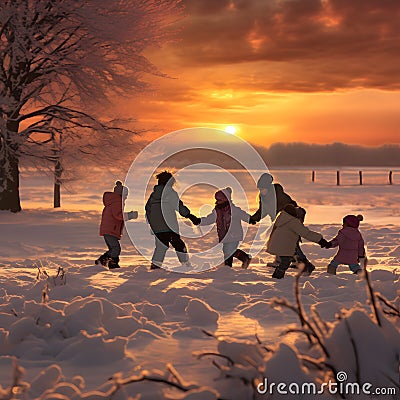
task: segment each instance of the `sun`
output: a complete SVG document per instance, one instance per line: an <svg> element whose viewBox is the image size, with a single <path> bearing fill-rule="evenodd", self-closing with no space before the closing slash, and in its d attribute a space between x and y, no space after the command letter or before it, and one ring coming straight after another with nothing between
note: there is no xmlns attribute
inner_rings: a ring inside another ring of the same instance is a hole
<svg viewBox="0 0 400 400"><path fill-rule="evenodd" d="M237 130L235 126L228 126L225 128L225 132L230 134L232 135L236 134Z"/></svg>

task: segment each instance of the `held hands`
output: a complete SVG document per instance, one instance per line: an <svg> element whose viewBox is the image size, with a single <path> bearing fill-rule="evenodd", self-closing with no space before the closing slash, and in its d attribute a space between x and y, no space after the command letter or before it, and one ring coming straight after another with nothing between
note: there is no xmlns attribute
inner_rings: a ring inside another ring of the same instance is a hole
<svg viewBox="0 0 400 400"><path fill-rule="evenodd" d="M192 214L190 214L186 217L195 225L199 225L201 222L201 218L198 217Z"/></svg>
<svg viewBox="0 0 400 400"><path fill-rule="evenodd" d="M323 238L317 243L322 247L320 248L324 248L328 249L332 247L332 243L327 241Z"/></svg>
<svg viewBox="0 0 400 400"><path fill-rule="evenodd" d="M258 222L252 215L249 219L248 223L252 225L254 225Z"/></svg>
<svg viewBox="0 0 400 400"><path fill-rule="evenodd" d="M128 219L128 220L137 219L138 217L138 211L130 211L127 213Z"/></svg>

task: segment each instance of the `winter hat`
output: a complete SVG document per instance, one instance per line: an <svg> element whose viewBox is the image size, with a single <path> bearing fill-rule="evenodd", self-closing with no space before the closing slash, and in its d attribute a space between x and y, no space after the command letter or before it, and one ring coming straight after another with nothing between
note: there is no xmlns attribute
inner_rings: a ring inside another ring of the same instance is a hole
<svg viewBox="0 0 400 400"><path fill-rule="evenodd" d="M168 184L172 186L175 182L175 178L173 176L171 172L165 170L160 173L156 175L156 179L158 180L158 184L161 185L166 185Z"/></svg>
<svg viewBox="0 0 400 400"><path fill-rule="evenodd" d="M303 224L305 219L306 214L306 210L304 208L300 207L296 207L297 217Z"/></svg>
<svg viewBox="0 0 400 400"><path fill-rule="evenodd" d="M273 181L273 177L271 174L267 173L263 173L260 177L257 183L257 188L261 189L262 188L267 188L271 185Z"/></svg>
<svg viewBox="0 0 400 400"><path fill-rule="evenodd" d="M229 187L227 187L216 192L215 195L215 199L219 202L225 202L230 200L231 199L232 189Z"/></svg>
<svg viewBox="0 0 400 400"><path fill-rule="evenodd" d="M113 191L121 196L126 197L128 194L128 189L125 185L124 187L121 181L116 181L115 186L113 190Z"/></svg>
<svg viewBox="0 0 400 400"><path fill-rule="evenodd" d="M356 215L358 216L352 215L348 215L343 218L343 223L345 223L350 227L354 228L358 228L359 226L360 221L364 220L362 215Z"/></svg>

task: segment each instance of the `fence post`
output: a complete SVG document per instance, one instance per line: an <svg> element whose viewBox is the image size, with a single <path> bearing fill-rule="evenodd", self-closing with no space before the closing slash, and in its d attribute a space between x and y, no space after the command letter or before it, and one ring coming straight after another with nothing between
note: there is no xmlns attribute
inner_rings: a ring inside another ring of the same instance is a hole
<svg viewBox="0 0 400 400"><path fill-rule="evenodd" d="M362 171L359 171L359 184L362 185L363 185L363 182Z"/></svg>
<svg viewBox="0 0 400 400"><path fill-rule="evenodd" d="M393 183L393 178L392 180L393 172L394 171L390 171L389 174L389 184L392 185Z"/></svg>
<svg viewBox="0 0 400 400"><path fill-rule="evenodd" d="M337 186L341 185L340 184L340 172L341 171L337 170L336 179Z"/></svg>
<svg viewBox="0 0 400 400"><path fill-rule="evenodd" d="M315 182L315 172L313 169L312 174L312 182Z"/></svg>

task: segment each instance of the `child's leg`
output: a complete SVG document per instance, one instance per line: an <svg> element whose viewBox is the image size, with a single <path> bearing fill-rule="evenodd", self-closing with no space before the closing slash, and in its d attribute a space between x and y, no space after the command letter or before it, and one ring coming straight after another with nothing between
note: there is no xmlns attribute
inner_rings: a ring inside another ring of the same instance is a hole
<svg viewBox="0 0 400 400"><path fill-rule="evenodd" d="M307 258L303 252L300 246L300 244L298 241L296 247L295 251L295 255L298 261L302 262L306 262L307 260Z"/></svg>
<svg viewBox="0 0 400 400"><path fill-rule="evenodd" d="M108 265L109 269L119 268L119 257L121 250L120 243L118 238L112 235L104 235L104 238L109 249L107 253L108 253L110 259L106 265Z"/></svg>
<svg viewBox="0 0 400 400"><path fill-rule="evenodd" d="M168 232L162 232L160 233L156 233L155 236L155 249L152 258L152 265L154 265L158 267L161 267L165 257L165 255L168 249L169 245L170 233Z"/></svg>
<svg viewBox="0 0 400 400"><path fill-rule="evenodd" d="M106 234L105 236L104 234L104 239L109 249L107 253L108 253L109 257L114 258L119 257L119 256L121 252L121 248L120 243L118 238L112 235L110 235Z"/></svg>
<svg viewBox="0 0 400 400"><path fill-rule="evenodd" d="M336 271L337 267L341 264L337 262L332 260L329 264L327 268L327 271L329 274L336 275Z"/></svg>
<svg viewBox="0 0 400 400"><path fill-rule="evenodd" d="M305 254L303 252L300 246L301 245L298 241L296 247L295 251L295 255L298 263L303 263L304 265L303 271L303 275L310 275L314 271L315 267L307 258Z"/></svg>
<svg viewBox="0 0 400 400"><path fill-rule="evenodd" d="M362 270L362 268L361 268L359 263L355 263L357 264L348 264L348 265L350 269L353 273L353 274L357 274L361 272Z"/></svg>
<svg viewBox="0 0 400 400"><path fill-rule="evenodd" d="M189 258L187 251L186 245L185 244L178 233L172 232L170 236L170 242L177 254L178 259L181 263L185 263L188 262Z"/></svg>
<svg viewBox="0 0 400 400"><path fill-rule="evenodd" d="M232 267L234 254L236 251L239 244L239 242L226 242L228 243L223 243L223 247L224 261L225 265Z"/></svg>
<svg viewBox="0 0 400 400"><path fill-rule="evenodd" d="M291 256L280 256L280 260L281 260L279 265L275 270L272 276L272 277L277 279L281 279L284 277L285 273L285 271L289 268L292 258Z"/></svg>
<svg viewBox="0 0 400 400"><path fill-rule="evenodd" d="M95 259L95 265L100 264L104 266L107 266L107 264L110 258L109 251L107 251L101 255L96 261ZM104 236L103 237L108 248L109 248L109 245L108 247L107 242Z"/></svg>
<svg viewBox="0 0 400 400"><path fill-rule="evenodd" d="M242 267L243 269L247 269L249 265L251 260L251 256L242 250L241 249L237 249L233 255L235 257L242 261Z"/></svg>

